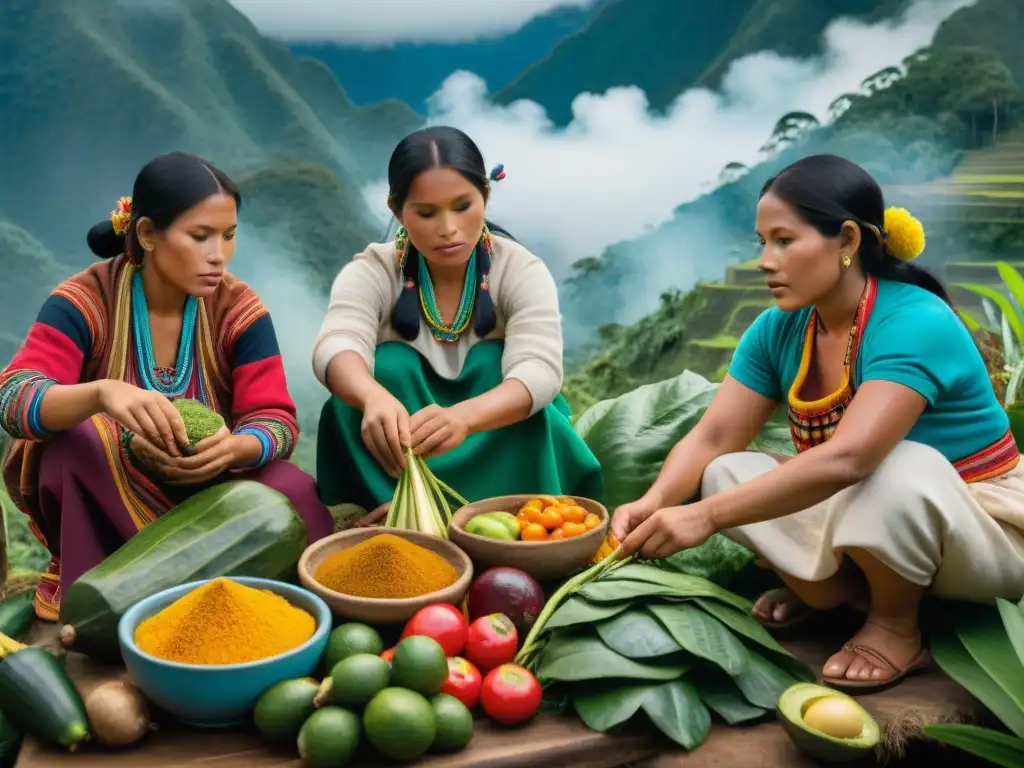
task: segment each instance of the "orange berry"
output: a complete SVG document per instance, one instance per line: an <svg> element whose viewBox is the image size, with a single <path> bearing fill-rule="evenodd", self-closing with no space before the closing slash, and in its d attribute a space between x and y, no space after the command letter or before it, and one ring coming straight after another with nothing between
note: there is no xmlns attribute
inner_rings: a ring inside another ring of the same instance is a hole
<svg viewBox="0 0 1024 768"><path fill-rule="evenodd" d="M540 524L544 526L547 530L552 530L560 527L564 521L559 510L555 507L547 507L541 514Z"/></svg>
<svg viewBox="0 0 1024 768"><path fill-rule="evenodd" d="M587 532L585 526L580 523L572 523L570 522L563 524L562 528L564 537L569 538L581 535Z"/></svg>
<svg viewBox="0 0 1024 768"><path fill-rule="evenodd" d="M532 522L526 514L521 512L516 516L519 523L520 532L524 529Z"/></svg>
<svg viewBox="0 0 1024 768"><path fill-rule="evenodd" d="M579 506L573 505L566 507L562 515L564 522L583 523L587 515L585 509Z"/></svg>
<svg viewBox="0 0 1024 768"><path fill-rule="evenodd" d="M576 500L571 497L562 495L557 497L557 501L561 504L565 506L572 506L576 504Z"/></svg>
<svg viewBox="0 0 1024 768"><path fill-rule="evenodd" d="M543 526L538 523L531 523L524 528L521 533L521 541L544 541L548 539L548 532Z"/></svg>
<svg viewBox="0 0 1024 768"><path fill-rule="evenodd" d="M564 534L563 529L560 527L550 532L549 536L549 540L561 540L564 538Z"/></svg>
<svg viewBox="0 0 1024 768"><path fill-rule="evenodd" d="M553 496L549 495L542 495L535 498L534 501L540 502L541 506L544 507L550 506L558 504L558 500Z"/></svg>
<svg viewBox="0 0 1024 768"><path fill-rule="evenodd" d="M585 519L583 522L587 530L592 530L597 527L601 524L601 520L599 516L595 514L591 513L587 514Z"/></svg>
<svg viewBox="0 0 1024 768"><path fill-rule="evenodd" d="M524 512L528 509L533 508L539 510L543 509L543 503L538 499L533 499L525 503L520 511Z"/></svg>
<svg viewBox="0 0 1024 768"><path fill-rule="evenodd" d="M542 519L542 509L531 507L524 511L525 517L532 523L540 523Z"/></svg>

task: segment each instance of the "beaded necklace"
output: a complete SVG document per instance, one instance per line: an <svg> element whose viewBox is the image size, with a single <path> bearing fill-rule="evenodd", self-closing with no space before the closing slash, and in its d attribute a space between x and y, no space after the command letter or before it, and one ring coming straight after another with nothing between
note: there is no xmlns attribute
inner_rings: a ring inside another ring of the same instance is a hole
<svg viewBox="0 0 1024 768"><path fill-rule="evenodd" d="M192 296L187 297L184 308L179 346L175 369L157 366L153 350L147 303L142 284L141 274L137 271L132 277L132 293L131 310L139 374L146 389L155 390L169 397L177 397L184 393L190 381L192 368L192 346L198 311L198 300Z"/></svg>
<svg viewBox="0 0 1024 768"><path fill-rule="evenodd" d="M476 296L476 254L475 250L468 261L462 294L457 312L451 325L445 324L438 306L426 260L421 256L419 260L418 276L420 304L425 318L435 338L440 342L455 343L468 326L472 317Z"/></svg>

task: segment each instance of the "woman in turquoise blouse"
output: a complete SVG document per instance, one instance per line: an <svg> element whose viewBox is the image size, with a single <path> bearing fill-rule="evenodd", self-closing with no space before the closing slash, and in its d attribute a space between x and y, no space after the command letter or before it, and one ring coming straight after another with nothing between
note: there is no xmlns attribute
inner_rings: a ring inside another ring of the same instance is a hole
<svg viewBox="0 0 1024 768"><path fill-rule="evenodd" d="M758 204L756 230L763 247L760 265L777 304L754 321L739 343L727 376L702 421L673 450L647 495L616 510L612 526L627 551L658 558L701 543L717 530L750 548L781 577L787 588L769 592L754 605L755 616L770 628L793 627L816 611L850 605L867 614L863 628L824 665L823 679L834 686L862 690L892 684L930 662L918 629L918 605L925 592L953 599L988 601L997 596L1018 600L1024 592L1024 466L979 352L938 280L909 262L924 249L924 234L919 222L903 209L885 209L881 188L862 168L836 156L811 156L792 165L765 184ZM785 458L744 451L779 404L787 403L797 456ZM700 501L683 503L700 492Z"/></svg>

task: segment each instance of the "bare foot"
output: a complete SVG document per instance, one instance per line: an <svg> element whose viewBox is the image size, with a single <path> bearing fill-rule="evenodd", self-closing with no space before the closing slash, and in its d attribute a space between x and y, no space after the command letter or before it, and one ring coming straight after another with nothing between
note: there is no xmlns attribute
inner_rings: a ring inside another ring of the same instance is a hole
<svg viewBox="0 0 1024 768"><path fill-rule="evenodd" d="M790 590L786 588L777 588L764 593L755 603L752 610L752 616L762 622L779 624L788 622L810 614L813 610L804 603Z"/></svg>
<svg viewBox="0 0 1024 768"><path fill-rule="evenodd" d="M832 679L883 683L897 676L899 670L904 670L918 658L922 649L922 639L919 631L915 630L909 634L903 634L868 620L853 638L848 642L847 646L861 646L877 653L882 659L863 649L842 650L832 656L823 667L823 677ZM884 663L887 659L891 664Z"/></svg>

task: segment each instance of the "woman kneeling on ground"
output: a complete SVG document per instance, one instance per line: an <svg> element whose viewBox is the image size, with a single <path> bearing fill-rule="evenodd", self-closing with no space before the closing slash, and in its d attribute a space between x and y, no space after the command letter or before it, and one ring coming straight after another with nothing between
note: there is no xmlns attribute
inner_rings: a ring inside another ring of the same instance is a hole
<svg viewBox="0 0 1024 768"><path fill-rule="evenodd" d="M555 283L544 262L484 220L492 183L503 176L500 167L488 175L481 152L467 135L451 127L433 127L412 133L400 142L390 159L388 206L401 225L392 243L371 245L342 269L333 286L328 310L312 355L316 376L332 394L322 412L318 435L317 474L322 499L332 506L346 502L369 510L391 499L408 448L432 461L431 471L470 501L506 494L540 493L594 496L601 492L601 476L598 461L570 425L567 406L559 393L562 381L561 321Z"/></svg>
<svg viewBox="0 0 1024 768"><path fill-rule="evenodd" d="M1024 591L1024 469L1007 418L994 393L982 357L938 280L909 263L925 246L920 224L902 209L885 209L880 186L860 167L835 156L812 156L793 164L763 186L755 226L763 248L760 265L777 304L760 315L742 337L725 380L700 424L673 449L655 483L642 498L615 511L613 527L627 551L656 559L701 543L718 530L754 551L782 578L788 589L770 591L755 604L754 615L770 628L790 627L809 618L812 612L850 605L868 614L863 627L824 666L823 679L835 687L863 690L893 683L928 664L918 625L918 608L924 592L947 598L986 602L997 596L1017 600ZM787 403L797 456L787 459L744 451L781 401ZM700 501L674 507L700 491Z"/></svg>
<svg viewBox="0 0 1024 768"><path fill-rule="evenodd" d="M306 522L310 541L332 532L331 516L318 497L313 478L288 461L299 433L270 315L249 287L225 271L234 253L239 194L233 182L222 172L194 155L174 153L152 159L136 177L132 198L121 198L109 219L89 231L88 246L104 261L61 283L46 300L21 349L0 376L0 423L13 438L4 457L3 478L17 507L31 517L31 528L53 557L35 595L36 614L45 621L58 619L61 592L142 528L202 488L227 479L254 479L285 494ZM189 451L185 426L171 400L195 398L223 416L227 426Z"/></svg>

